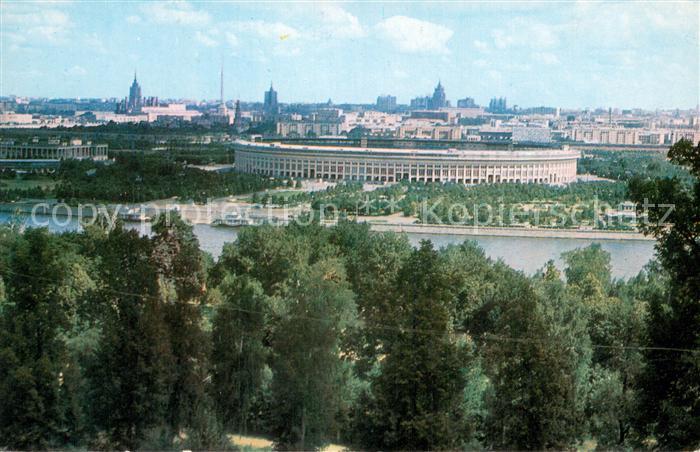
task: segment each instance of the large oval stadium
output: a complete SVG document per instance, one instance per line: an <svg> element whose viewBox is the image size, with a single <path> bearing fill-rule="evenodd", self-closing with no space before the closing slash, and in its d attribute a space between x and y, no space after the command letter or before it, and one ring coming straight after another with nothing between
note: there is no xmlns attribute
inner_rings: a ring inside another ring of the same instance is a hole
<svg viewBox="0 0 700 452"><path fill-rule="evenodd" d="M422 182L450 182L464 184L515 183L565 184L574 181L579 152L565 147L526 146L480 143L448 142L429 142L414 140L345 140L303 139L259 142L238 140L234 144L236 167L238 171L275 177L308 178L335 181L339 180L393 182L402 180Z"/></svg>

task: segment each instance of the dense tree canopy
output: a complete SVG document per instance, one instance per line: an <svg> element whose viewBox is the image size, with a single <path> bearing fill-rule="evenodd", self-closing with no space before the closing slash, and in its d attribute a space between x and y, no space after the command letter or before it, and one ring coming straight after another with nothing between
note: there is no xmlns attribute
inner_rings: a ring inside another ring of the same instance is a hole
<svg viewBox="0 0 700 452"><path fill-rule="evenodd" d="M638 203L638 213L648 215L648 221L643 224L643 230L657 238L657 252L660 262L669 275L667 289L654 294L649 303L648 335L650 348L646 353L647 369L643 378L643 423L658 440L663 449L691 448L700 446L700 337L700 242L700 144L696 145L686 140L682 140L670 148L668 155L672 162L686 168L693 176L692 182L674 177L656 180L638 178L630 181L630 191L634 200Z"/></svg>
<svg viewBox="0 0 700 452"><path fill-rule="evenodd" d="M449 294L439 253L433 249L431 242L423 241L418 249L413 251L399 271L394 290L397 300L397 333L386 344L386 354L379 374L372 382L372 393L367 408L369 420L362 422L366 431L362 433L361 442L365 447L381 449L415 450L454 449L462 445L469 427L464 421L461 399L465 386L463 368L469 365L463 346L456 343L450 317Z"/></svg>
<svg viewBox="0 0 700 452"><path fill-rule="evenodd" d="M646 232L657 237L658 259L629 281L611 278L609 254L596 244L564 254L562 269L550 263L534 275L526 275L490 258L472 241L436 250L428 241L413 248L403 234L372 233L367 225L344 221L330 228L318 224L245 227L214 262L203 253L190 225L176 215L156 219L149 237L117 225L111 230L96 224L80 232L51 234L46 230L0 227L0 448L220 449L233 447L226 433L245 433L266 436L279 448L309 450L335 442L355 449L571 449L583 447L689 449L700 447L700 368L699 185L695 179L634 179L629 189L643 214L643 200L648 200ZM698 176L698 148L682 141L668 153L672 161ZM404 194L433 187L397 187ZM674 210L660 223L667 210L660 204L674 204ZM454 188L446 187L438 193L447 196Z"/></svg>
<svg viewBox="0 0 700 452"><path fill-rule="evenodd" d="M194 168L159 155L148 155L135 153L119 153L111 165L97 162L72 160L63 161L57 171L56 177L59 182L55 190L55 197L66 200L124 202L143 202L176 196L186 200L191 199L200 203L212 198L255 191L274 186L274 182L258 176L232 172L224 173L212 172Z"/></svg>

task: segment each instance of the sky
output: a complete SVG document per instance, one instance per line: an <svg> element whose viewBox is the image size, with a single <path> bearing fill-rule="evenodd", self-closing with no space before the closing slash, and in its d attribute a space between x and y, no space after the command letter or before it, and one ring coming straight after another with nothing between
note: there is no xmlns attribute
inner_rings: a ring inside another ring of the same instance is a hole
<svg viewBox="0 0 700 452"><path fill-rule="evenodd" d="M467 96L486 106L491 97L507 97L508 105L574 108L616 107L623 108L695 108L700 101L700 2L523 2L301 2L197 2L69 1L23 2L4 0L0 1L0 94L39 97L125 97L135 70L144 95L164 98L215 99L219 97L219 69L224 63L225 98L259 102L272 81L281 102L344 102L373 103L378 95L393 94L404 104L417 95L429 95L440 80L453 104Z"/></svg>

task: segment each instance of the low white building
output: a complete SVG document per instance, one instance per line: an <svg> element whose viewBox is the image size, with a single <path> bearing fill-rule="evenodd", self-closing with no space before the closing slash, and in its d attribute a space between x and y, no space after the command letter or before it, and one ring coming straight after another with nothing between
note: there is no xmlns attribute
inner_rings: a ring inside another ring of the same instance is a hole
<svg viewBox="0 0 700 452"><path fill-rule="evenodd" d="M402 119L400 115L373 111L365 111L363 112L345 112L342 117L343 121L341 128L341 132L348 132L358 127L366 128L372 135L382 135L394 133L399 126Z"/></svg>
<svg viewBox="0 0 700 452"><path fill-rule="evenodd" d="M154 106L142 107L141 112L147 115L149 123L162 118L175 118L187 121L191 121L193 117L197 117L202 115L201 112L194 110L187 110L186 105L184 104L173 104L175 103L164 106Z"/></svg>

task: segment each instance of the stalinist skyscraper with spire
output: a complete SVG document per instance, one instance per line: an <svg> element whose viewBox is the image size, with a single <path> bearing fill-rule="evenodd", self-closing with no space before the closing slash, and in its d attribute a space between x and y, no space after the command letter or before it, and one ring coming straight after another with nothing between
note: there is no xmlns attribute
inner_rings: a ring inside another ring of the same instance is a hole
<svg viewBox="0 0 700 452"><path fill-rule="evenodd" d="M447 103L446 96L444 88L441 83L441 81L439 81L435 89L432 97L429 103L429 108L436 110L448 106Z"/></svg>
<svg viewBox="0 0 700 452"><path fill-rule="evenodd" d="M277 92L275 91L271 82L269 90L265 92L264 98L263 113L266 120L275 120L279 114L279 108L277 96Z"/></svg>
<svg viewBox="0 0 700 452"><path fill-rule="evenodd" d="M128 111L134 113L140 113L142 106L142 95L141 88L137 81L136 71L134 73L134 79L129 91L128 107Z"/></svg>
<svg viewBox="0 0 700 452"><path fill-rule="evenodd" d="M137 79L136 70L134 73L134 78L129 90L129 96L124 98L122 101L117 104L116 113L123 114L136 114L141 113L144 102L142 95L142 91ZM157 97L150 100L155 99L155 104L157 104Z"/></svg>

